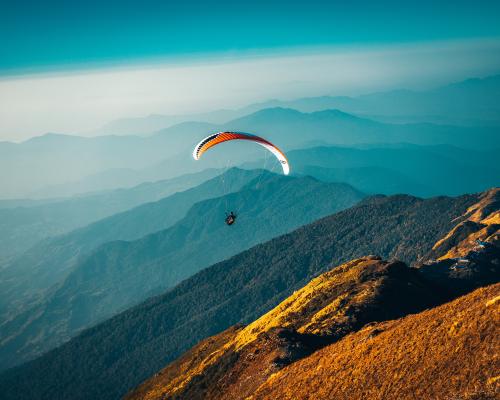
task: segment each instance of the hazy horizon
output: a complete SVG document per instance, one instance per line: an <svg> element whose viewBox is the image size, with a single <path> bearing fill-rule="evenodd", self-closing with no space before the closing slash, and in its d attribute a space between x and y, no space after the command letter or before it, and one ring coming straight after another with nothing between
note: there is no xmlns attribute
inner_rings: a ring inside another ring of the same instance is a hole
<svg viewBox="0 0 500 400"><path fill-rule="evenodd" d="M399 89L425 90L470 78L482 78L500 73L500 40L428 43L403 46L367 47L361 50L341 48L278 53L274 56L267 54L233 59L190 60L180 63L159 61L153 64L50 72L0 78L0 116L0 140L21 141L50 132L94 136L93 131L116 119L147 116L153 114L174 115L213 111L219 109L237 109L253 103L267 101L271 99L289 100L298 98L328 95L339 96L353 96L380 91ZM24 118L29 113L30 119Z"/></svg>

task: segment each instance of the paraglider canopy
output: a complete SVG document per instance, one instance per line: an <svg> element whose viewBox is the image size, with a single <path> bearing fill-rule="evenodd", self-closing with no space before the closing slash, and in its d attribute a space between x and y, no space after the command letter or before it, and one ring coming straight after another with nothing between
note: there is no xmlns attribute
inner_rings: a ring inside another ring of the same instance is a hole
<svg viewBox="0 0 500 400"><path fill-rule="evenodd" d="M199 160L203 153L212 147L220 143L233 140L245 140L254 142L264 147L272 153L273 153L280 163L284 174L288 176L290 169L288 160L282 151L272 143L261 137L247 133L239 132L218 132L220 133L213 134L200 141L195 147L193 151L193 157L195 160Z"/></svg>

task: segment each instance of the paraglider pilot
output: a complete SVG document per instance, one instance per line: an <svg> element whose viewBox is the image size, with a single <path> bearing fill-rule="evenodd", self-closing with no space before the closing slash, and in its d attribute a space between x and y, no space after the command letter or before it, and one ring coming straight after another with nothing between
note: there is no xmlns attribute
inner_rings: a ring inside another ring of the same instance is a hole
<svg viewBox="0 0 500 400"><path fill-rule="evenodd" d="M237 216L232 211L228 214L226 214L226 216L225 223L229 226L233 224L234 224L235 221Z"/></svg>

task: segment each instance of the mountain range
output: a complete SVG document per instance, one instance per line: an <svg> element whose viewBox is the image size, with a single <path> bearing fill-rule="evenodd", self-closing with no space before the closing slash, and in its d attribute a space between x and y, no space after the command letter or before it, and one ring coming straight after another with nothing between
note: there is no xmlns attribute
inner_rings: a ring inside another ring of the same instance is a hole
<svg viewBox="0 0 500 400"><path fill-rule="evenodd" d="M340 263L367 254L379 254L385 258L397 258L408 263L416 262L430 252L434 244L455 226L467 209L478 202L480 196L470 195L454 198L440 197L424 200L409 196L400 195L391 197L377 196L365 200L357 206L322 219L288 234L259 245L203 270L182 282L174 288L83 332L67 343L35 360L3 373L0 377L0 389L6 399L13 398L81 399L92 398L113 399L121 396L203 338L220 332L234 324L251 322L274 307L314 277Z"/></svg>
<svg viewBox="0 0 500 400"><path fill-rule="evenodd" d="M78 261L97 247L107 242L121 240L134 240L169 227L183 218L190 207L202 200L223 196L238 190L255 178L262 176L261 171L246 171L234 169L226 172L223 176L210 179L190 189L178 192L154 202L147 202L131 209L102 219L64 234L48 238L37 243L19 256L6 263L0 274L2 291L1 308L3 314L6 310L18 312L18 306L22 307L31 302L30 297L35 299L54 284L64 279ZM159 195L155 188L164 188L161 182L157 184L138 186L136 190L145 189L146 195ZM126 198L134 198L135 189L112 192L110 194L124 194ZM100 201L104 202L111 197L105 194ZM202 177L194 174L197 179ZM185 185L190 180L186 178Z"/></svg>
<svg viewBox="0 0 500 400"><path fill-rule="evenodd" d="M272 100L253 107L261 108L278 107L288 107L304 112L310 112L331 109L339 109L343 111L383 122L404 123L432 123L444 125L481 126L498 126L500 122L499 117L499 109L495 102L500 95L500 74L483 78L473 78L424 91L418 91L403 89L368 94L355 97L341 96L326 96L306 98L289 101Z"/></svg>
<svg viewBox="0 0 500 400"><path fill-rule="evenodd" d="M314 146L302 149L289 151L287 155L292 166L292 173L312 176L325 182L345 182L366 193L375 194L389 194L404 193L426 197L442 194L453 195L482 191L498 184L500 169L496 160L497 150L466 150L450 145L423 146L400 143L349 146ZM191 187L227 169L221 165L221 170L211 169L167 180L141 184L136 187L49 201L40 204L35 201L30 205L25 201L15 208L15 201L2 202L9 207L0 208L0 232L5 239L0 243L0 260L20 253L44 238L66 232L117 212L125 210L143 202L154 201L175 191ZM242 163L242 167L261 168L267 163L258 158L252 162ZM268 168L276 171L280 168L273 158L267 161ZM213 158L227 159L228 154L220 153ZM160 168L168 171L168 164Z"/></svg>
<svg viewBox="0 0 500 400"><path fill-rule="evenodd" d="M307 147L309 143L319 142L329 145L349 146L370 143L408 143L424 145L447 144L479 150L494 150L500 148L500 141L497 127L464 127L424 123L406 124L387 124L356 116L337 110L326 110L309 113L283 108L269 108L217 125L195 122L188 122L170 127L147 137L129 136L106 136L90 138L51 134L31 139L19 144L0 142L0 183L3 187L2 197L36 197L38 192L49 198L89 191L131 186L143 181L164 179L209 168L221 168L228 164L228 158L234 163L246 162L263 156L265 151L249 153L249 147L238 144L226 144L223 151L215 149L200 162L193 162L190 151L196 143L211 132L223 130L238 130L258 133L275 142L284 151Z"/></svg>

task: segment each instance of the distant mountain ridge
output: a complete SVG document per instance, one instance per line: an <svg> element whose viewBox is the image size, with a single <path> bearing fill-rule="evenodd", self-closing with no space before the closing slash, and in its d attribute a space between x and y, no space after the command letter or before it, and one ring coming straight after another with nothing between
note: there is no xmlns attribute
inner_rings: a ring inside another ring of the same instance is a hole
<svg viewBox="0 0 500 400"><path fill-rule="evenodd" d="M292 108L304 112L312 112L337 108L349 113L359 114L386 122L390 121L404 123L426 122L450 124L480 125L489 124L500 125L499 110L496 105L500 96L500 75L483 78L473 78L421 92L409 90L395 90L362 95L354 97L344 96L321 96L288 100L273 100L253 104L238 110L220 110L205 113L174 116L162 115L153 115L141 118L121 119L113 121L98 130L98 134L140 134L149 133L172 126L178 123L197 120L217 124L221 124L225 122L262 109L276 107Z"/></svg>
<svg viewBox="0 0 500 400"><path fill-rule="evenodd" d="M349 113L385 122L412 123L430 123L473 126L490 125L499 126L500 122L499 115L498 98L500 98L500 74L483 78L474 78L450 84L434 89L425 91L401 90L395 90L368 94L355 97L341 96L324 96L285 101L276 100L259 104L253 107L289 107L304 112L310 112L337 108Z"/></svg>
<svg viewBox="0 0 500 400"><path fill-rule="evenodd" d="M233 121L223 124L224 128L248 130L252 129L258 132L268 132L265 136L279 143L286 143L289 148L300 148L304 141L322 140L331 145L343 145L385 143L409 143L423 145L449 144L459 147L466 146L471 149L484 149L500 147L500 142L498 138L498 128L492 127L465 127L424 123L402 124L386 124L365 118L357 117L335 109L331 109L306 113L289 108L276 107L261 110Z"/></svg>
<svg viewBox="0 0 500 400"><path fill-rule="evenodd" d="M128 186L133 186L146 180L157 180L171 178L191 172L196 172L209 167L190 162L189 157L180 157L185 161L168 170L163 171L162 176L151 179L143 179L150 176L144 170L168 158L174 158L181 154L189 155L191 147L202 137L212 131L213 126L209 124L193 123L188 126L180 125L169 131L145 138L136 136L104 136L89 138L57 134L49 134L31 139L21 143L0 142L0 182L3 186L2 198L25 196L42 191L48 186L55 186L57 192L61 190L59 186L74 183L78 186L78 181L91 175L100 176L104 171L115 170L120 174L123 169L139 171L140 180L133 176ZM100 186L98 190L118 188ZM87 186L84 191L93 191L91 187ZM66 189L65 195L75 194ZM122 178L118 180L123 185L125 180ZM45 195L53 196L50 192L45 191ZM113 182L108 175L107 180ZM192 168L186 169L186 164ZM98 178L97 183L102 184Z"/></svg>
<svg viewBox="0 0 500 400"><path fill-rule="evenodd" d="M85 399L89 398L114 399L121 396L200 340L221 331L238 322L249 322L268 311L315 276L342 262L367 254L379 254L388 258L396 257L410 263L429 252L435 242L442 237L456 224L450 221L464 214L468 207L476 203L479 196L469 195L456 198L441 197L423 200L409 196L373 197L352 208L325 218L290 233L248 250L232 258L201 271L169 291L84 332L66 344L23 366L3 373L0 377L0 388L6 399L15 398Z"/></svg>

